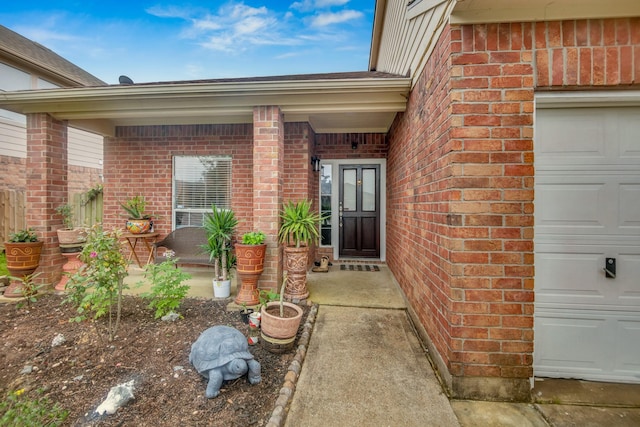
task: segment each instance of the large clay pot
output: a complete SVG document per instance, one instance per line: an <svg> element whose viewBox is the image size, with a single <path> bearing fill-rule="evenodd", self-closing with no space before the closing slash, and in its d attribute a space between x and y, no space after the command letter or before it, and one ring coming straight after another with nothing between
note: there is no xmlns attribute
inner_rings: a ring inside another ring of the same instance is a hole
<svg viewBox="0 0 640 427"><path fill-rule="evenodd" d="M12 276L22 278L33 274L38 267L43 245L43 242L40 241L36 242L18 242L20 243L5 242L5 248L7 268ZM19 281L14 280L10 286L5 290L4 297L17 298L23 296L21 285Z"/></svg>
<svg viewBox="0 0 640 427"><path fill-rule="evenodd" d="M72 229L60 229L56 230L58 238L59 243L63 245L79 244L85 242L87 238L87 230L83 228L74 228Z"/></svg>
<svg viewBox="0 0 640 427"><path fill-rule="evenodd" d="M257 305L259 302L258 280L264 269L264 263L266 252L266 244L255 245L235 244L236 270L241 283L237 296L234 302L240 305Z"/></svg>
<svg viewBox="0 0 640 427"><path fill-rule="evenodd" d="M284 247L285 259L285 268L287 272L287 280L284 295L287 300L301 300L307 298L309 294L306 284L307 278L308 256L309 247L305 246L298 247L290 246Z"/></svg>
<svg viewBox="0 0 640 427"><path fill-rule="evenodd" d="M262 306L261 313L261 327L262 333L270 337L278 339L286 339L295 337L302 319L303 311L300 307L292 303L284 302L285 317L280 317L279 312L279 302L269 302L266 306Z"/></svg>

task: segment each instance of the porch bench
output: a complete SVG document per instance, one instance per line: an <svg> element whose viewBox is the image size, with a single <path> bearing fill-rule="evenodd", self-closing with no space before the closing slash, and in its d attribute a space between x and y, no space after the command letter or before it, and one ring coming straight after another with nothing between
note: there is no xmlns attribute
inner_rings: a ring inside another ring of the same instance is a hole
<svg viewBox="0 0 640 427"><path fill-rule="evenodd" d="M168 259L166 255L167 251L173 251L172 258L179 258L178 263L183 264L202 265L211 266L214 264L209 260L209 255L204 252L201 246L207 243L207 237L204 228L200 227L182 227L173 231L162 240L153 244L154 256L154 263L159 264ZM164 248L161 254L158 248Z"/></svg>

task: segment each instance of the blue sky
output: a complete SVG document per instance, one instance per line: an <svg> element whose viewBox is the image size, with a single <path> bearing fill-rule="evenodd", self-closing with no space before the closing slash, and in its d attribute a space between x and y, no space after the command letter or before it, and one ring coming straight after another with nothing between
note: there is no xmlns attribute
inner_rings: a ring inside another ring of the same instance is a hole
<svg viewBox="0 0 640 427"><path fill-rule="evenodd" d="M120 75L127 75L135 82L148 82L233 77L243 77L324 72L363 71L367 70L375 0L314 0L282 1L265 0L172 2L168 0L148 1L47 1L5 2L0 10L0 24L44 45L109 84L116 84Z"/></svg>

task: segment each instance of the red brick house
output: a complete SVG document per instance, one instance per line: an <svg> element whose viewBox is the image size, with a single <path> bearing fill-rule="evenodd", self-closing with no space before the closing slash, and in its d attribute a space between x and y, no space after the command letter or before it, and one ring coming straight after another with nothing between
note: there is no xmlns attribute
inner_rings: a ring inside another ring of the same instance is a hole
<svg viewBox="0 0 640 427"><path fill-rule="evenodd" d="M212 189L222 204L228 203L240 218L240 232L258 228L268 233L268 266L260 283L273 287L281 273L282 252L276 245L279 206L287 199L310 198L333 218L323 226L321 250L336 258L367 257L386 262L405 294L410 313L451 393L456 397L527 400L534 376L564 377L638 383L640 343L640 146L638 142L640 107L640 3L621 0L607 2L467 0L377 1L369 72L133 85L0 94L0 106L27 114L30 152L28 167L41 173L41 180L30 182L31 206L29 222L44 232L52 246L56 219L51 213L64 193L64 173L57 154L65 144L65 125L77 123L105 134L105 216L109 225L120 225L118 202L134 192L143 192L151 202L161 232L198 221L203 186ZM54 253L45 262L60 265ZM314 158L323 166L314 172Z"/></svg>

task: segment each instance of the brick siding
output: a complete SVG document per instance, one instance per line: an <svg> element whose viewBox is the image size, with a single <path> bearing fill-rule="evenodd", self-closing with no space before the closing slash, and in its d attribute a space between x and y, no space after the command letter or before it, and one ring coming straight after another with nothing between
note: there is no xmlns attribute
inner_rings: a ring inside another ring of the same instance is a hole
<svg viewBox="0 0 640 427"><path fill-rule="evenodd" d="M503 398L524 398L533 363L533 280L534 172L533 155L534 89L580 89L637 84L640 76L640 21L636 19L595 20L451 26L445 30L411 94L406 113L398 116L390 132L388 191L388 263L406 294L415 313L450 377L449 385L454 394L471 397L491 395ZM490 377L503 380L482 391L463 385L469 377ZM508 392L498 390L506 383L511 384Z"/></svg>

